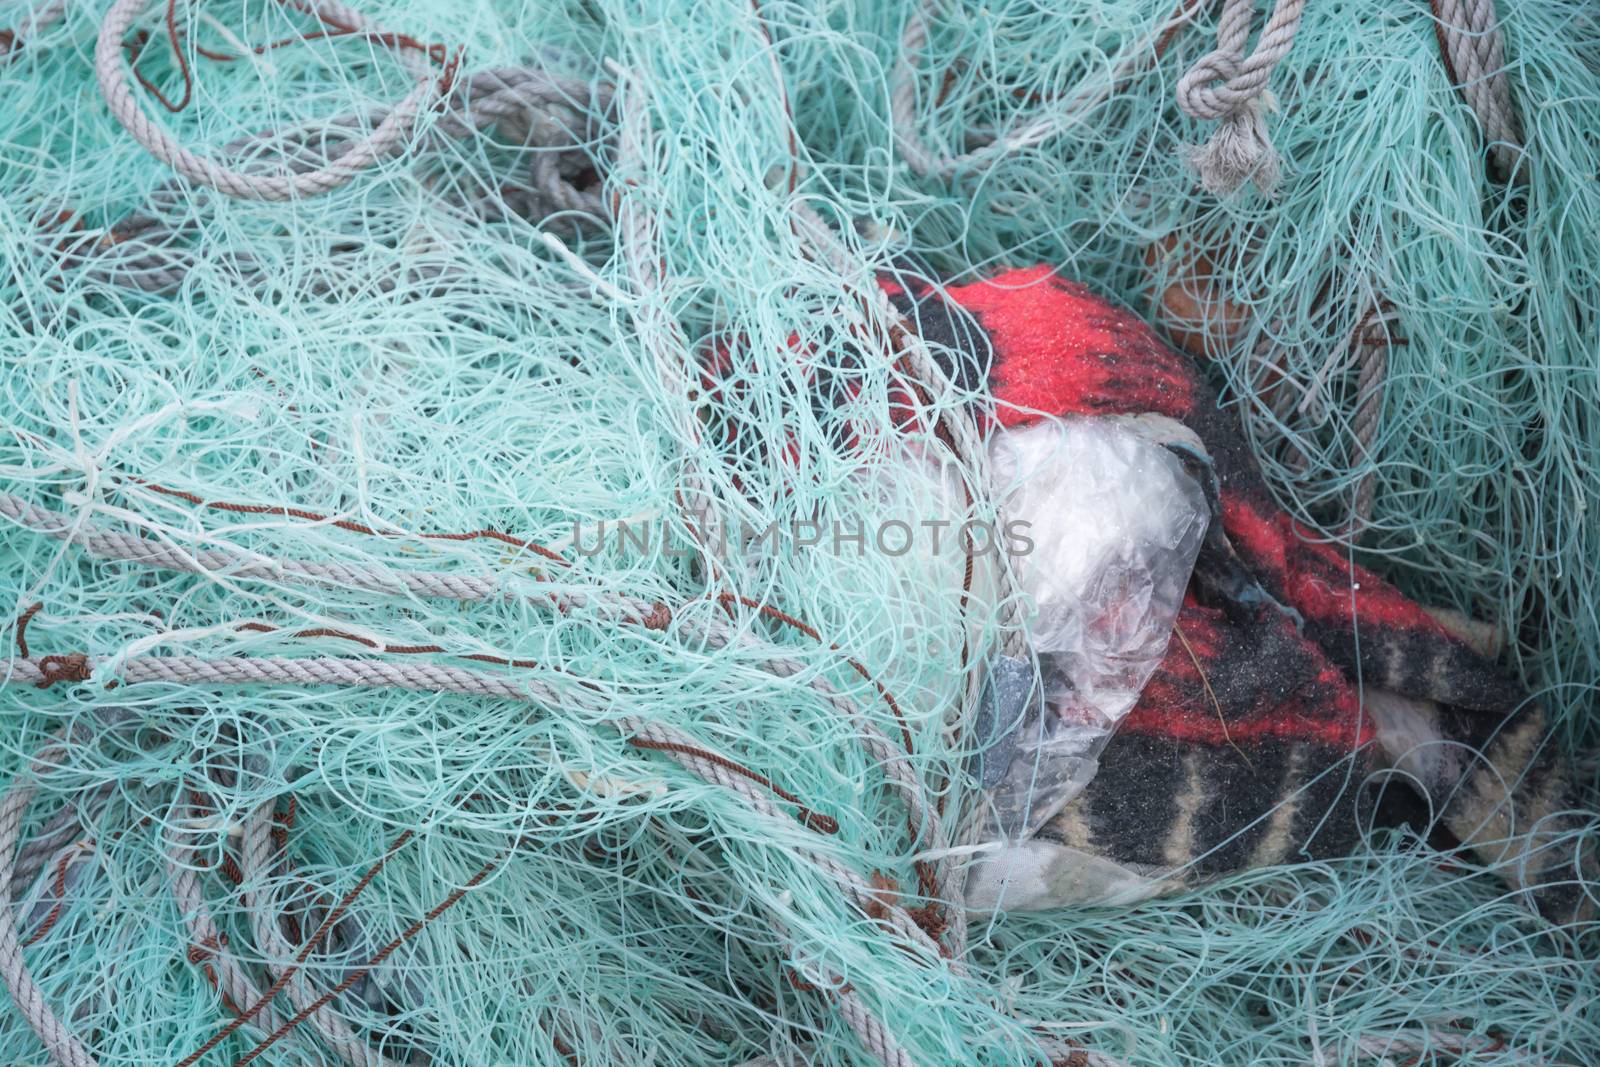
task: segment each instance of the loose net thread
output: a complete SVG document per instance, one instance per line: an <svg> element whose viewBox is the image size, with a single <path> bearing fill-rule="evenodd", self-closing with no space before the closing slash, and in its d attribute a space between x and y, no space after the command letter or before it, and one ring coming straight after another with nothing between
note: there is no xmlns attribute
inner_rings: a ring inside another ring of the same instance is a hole
<svg viewBox="0 0 1600 1067"><path fill-rule="evenodd" d="M870 1022L916 1063L1094 1062L1083 1043L1135 1063L1313 1063L1454 1053L1461 1062L1581 1062L1594 1021L1559 1008L1594 995L1587 934L1537 925L1485 877L1392 836L1349 865L1271 872L1135 912L995 919L970 937L969 984L892 948L872 917L772 837L752 802L621 740L615 716L574 705L543 716L483 695L102 681L141 661L271 657L431 665L570 692L581 677L647 702L650 720L683 731L839 818L837 834L792 830L891 902L916 891L899 767L960 811L945 782L963 755L942 739L969 621L956 561L877 562L829 552L727 560L721 577L754 605L778 606L826 638L815 642L740 601L732 614L675 555L605 549L568 575L523 543L426 540L417 531L504 531L569 552L602 517L673 522L686 455L729 521L879 514L850 483L865 463L898 471L895 431L873 421L890 373L839 359L839 337L881 334L864 280L907 246L957 272L1046 259L1147 309L1196 257L1179 252L1150 274L1146 248L1181 234L1251 324L1218 351L1284 500L1334 534L1372 485L1367 544L1428 599L1471 604L1527 637L1519 653L1574 737L1592 736L1593 621L1581 595L1595 549L1576 503L1588 487L1584 352L1593 327L1592 200L1572 175L1593 174L1592 28L1569 3L1524 4L1502 26L1531 151L1520 191L1486 173L1486 138L1443 65L1427 12L1306 7L1292 50L1272 74L1274 147L1291 162L1270 210L1243 192L1219 206L1197 192L1175 149L1207 136L1175 107L1177 79L1212 47L1214 9L1169 32L1175 4L1038 5L630 6L369 11L373 24L468 47L454 92L488 69L544 77L532 137L446 105L344 187L273 209L193 192L99 108L89 48L108 8L70 7L9 50L0 254L6 494L96 535L136 530L139 552L218 565L162 574L11 523L0 529L16 612L42 600L30 641L61 681L42 691L12 673L11 778L64 722L127 706L145 726L95 731L42 772L18 853L18 937L35 937L62 878L70 900L24 954L47 1005L106 1062L175 1062L231 1019L216 990L233 966L263 992L283 954L263 947L250 901L267 892L291 945L306 939L405 827L427 827L392 856L306 962L304 978L332 1014L392 1061L741 1063L761 1054L843 1064L890 1051ZM417 83L389 47L310 40L266 56L283 78L193 57L194 101L165 127L256 174L313 173L374 127ZM700 438L636 329L640 307L690 338L739 335L725 411L753 435ZM651 135L625 190L654 220L659 285L632 285L597 177L613 166L617 70L638 81ZM1361 322L1381 300L1394 307L1383 413L1369 446L1357 432ZM269 799L300 812L266 883L243 880L242 832ZM824 204L829 225L859 224L849 282L795 232L795 201ZM818 380L851 386L866 448L847 451L808 393ZM900 169L899 125L957 161L951 188ZM257 1055L262 1063L338 1062L308 1019ZM214 11L248 45L305 32L306 16ZM903 28L926 10L908 122L891 107ZM174 842L216 932L194 935L172 898ZM301 1010L282 997L278 1025L241 1027L212 1053L234 1063ZM913 740L909 756L880 694L827 646L836 645L897 696ZM18 1015L0 1029L10 1060L37 1061L39 1040ZM218 511L150 487L269 507L255 516ZM470 882L473 886L365 974L365 963ZM156 42L138 69L169 88L178 74ZM540 172L592 197L581 205L540 194ZM211 25L185 9L184 40L213 42ZM94 862L63 863L61 849L92 837ZM1421 217L1442 237L1418 244L1404 220ZM875 753L862 740L862 718L890 742ZM671 632L644 624L671 603Z"/></svg>

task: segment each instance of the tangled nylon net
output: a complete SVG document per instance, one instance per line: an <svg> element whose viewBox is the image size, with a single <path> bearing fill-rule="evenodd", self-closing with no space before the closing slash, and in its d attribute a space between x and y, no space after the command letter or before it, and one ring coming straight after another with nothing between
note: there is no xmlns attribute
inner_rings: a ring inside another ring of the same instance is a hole
<svg viewBox="0 0 1600 1067"><path fill-rule="evenodd" d="M962 466L974 514L986 505L959 414L969 397L934 372L871 281L889 263L966 277L1006 264L1051 262L1146 312L1215 367L1283 504L1331 537L1349 538L1413 593L1490 619L1576 750L1595 744L1600 527L1586 515L1600 482L1599 26L1577 0L1519 3L1499 24L1515 113L1488 136L1441 13L1371 2L1307 6L1273 67L1217 23L1254 13L1233 3L594 3L149 5L125 1L10 5L0 17L0 571L16 649L6 663L5 798L0 801L0 1056L68 1064L1095 1064L1580 1063L1600 1044L1594 931L1534 919L1477 866L1390 831L1350 862L1263 871L1140 908L965 920L957 900L977 649L1009 639L1015 604L971 588L953 555L713 551L695 517L710 506L729 527L862 526L947 491L927 454ZM1207 193L1185 150L1246 119L1281 162L1273 192ZM1220 78L1223 117L1180 106L1179 82L1198 65ZM909 438L887 413L910 381L930 432ZM731 362L714 393L697 373L708 349Z"/></svg>

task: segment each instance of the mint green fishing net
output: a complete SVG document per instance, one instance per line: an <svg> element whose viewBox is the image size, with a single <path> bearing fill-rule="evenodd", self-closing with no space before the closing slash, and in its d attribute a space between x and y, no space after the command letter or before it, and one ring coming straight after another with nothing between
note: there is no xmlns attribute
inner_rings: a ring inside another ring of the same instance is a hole
<svg viewBox="0 0 1600 1067"><path fill-rule="evenodd" d="M686 505L714 499L732 524L861 523L886 507L909 514L946 484L886 414L900 384L885 365L844 358L888 333L872 272L908 258L956 278L1043 261L1116 297L1206 354L1283 505L1427 602L1486 619L1575 754L1600 742L1593 687L1600 663L1600 249L1600 23L1582 0L1500 4L1507 78L1526 152L1498 172L1479 117L1446 66L1427 4L1311 3L1256 105L1282 167L1274 191L1206 192L1185 155L1218 127L1175 103L1181 75L1216 46L1217 10L1154 0L1131 3L443 3L47 4L10 1L0 18L0 452L0 611L30 648L6 662L1 835L14 845L0 1058L18 1064L1066 1064L1586 1064L1600 1047L1596 931L1534 918L1472 860L1384 830L1350 861L1266 870L1142 906L965 919L924 892L959 866L952 828L971 804L959 714L1003 621L1003 605L966 595L953 557L817 551L706 556ZM160 158L115 117L96 73L97 37L119 10L129 23L105 45L153 142L193 152ZM851 375L844 415L812 408L811 381ZM714 394L698 372L708 350L733 363ZM953 389L925 397L932 424L968 399ZM595 543L600 524L626 522L648 538ZM259 673L219 677L217 662L245 657Z"/></svg>

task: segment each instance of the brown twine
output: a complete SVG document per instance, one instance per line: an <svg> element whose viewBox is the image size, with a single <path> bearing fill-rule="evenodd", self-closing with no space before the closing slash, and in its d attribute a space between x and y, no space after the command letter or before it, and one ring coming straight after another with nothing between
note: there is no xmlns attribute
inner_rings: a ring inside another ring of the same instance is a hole
<svg viewBox="0 0 1600 1067"><path fill-rule="evenodd" d="M71 853L65 853L57 862L52 887L56 900L37 930L27 939L22 942L22 947L27 948L42 940L56 924L64 912L66 887L66 872L72 857Z"/></svg>
<svg viewBox="0 0 1600 1067"><path fill-rule="evenodd" d="M352 971L339 983L310 1003L276 1031L238 1059L232 1067L244 1067L269 1049L317 1011L353 986L432 922L447 911L488 876L511 853L508 849L497 854L464 883L371 957L363 966ZM176 1067L186 1067L194 1062L199 1054L193 1054ZM273 994L263 994L264 1003Z"/></svg>
<svg viewBox="0 0 1600 1067"><path fill-rule="evenodd" d="M831 835L838 831L838 822L831 817L815 812L802 802L799 798L758 773L728 758L688 745L678 743L635 738L628 739L629 745L642 749L674 752L705 761L745 777L772 792L788 803L796 807L798 816L810 828Z"/></svg>
<svg viewBox="0 0 1600 1067"><path fill-rule="evenodd" d="M671 623L673 616L671 611L665 603L659 601L654 604L650 613L640 618L639 623L647 629L659 631L665 631Z"/></svg>
<svg viewBox="0 0 1600 1067"><path fill-rule="evenodd" d="M42 678L36 684L36 688L45 689L59 682L81 682L90 679L90 671L87 657L84 653L47 654L37 661Z"/></svg>
<svg viewBox="0 0 1600 1067"><path fill-rule="evenodd" d="M32 619L43 607L43 602L41 601L24 610L18 617L15 624L15 639L20 655L24 658L31 658L25 636L26 627Z"/></svg>
<svg viewBox="0 0 1600 1067"><path fill-rule="evenodd" d="M299 508L282 505L259 505L207 500L195 494L151 483L138 478L130 478L129 481L157 493L177 498L204 508L238 514L261 515L276 515L329 525L362 535L384 538L415 536L423 539L464 542L480 539L491 539L538 555L553 562L571 566L567 559L544 545L489 528L465 532L420 532L412 535L380 531L364 524L348 520L333 519L326 515Z"/></svg>
<svg viewBox="0 0 1600 1067"><path fill-rule="evenodd" d="M190 946L187 953L187 959L192 964L200 964L210 960L228 943L225 933L220 939L210 936ZM213 975L211 980L215 985L215 979Z"/></svg>

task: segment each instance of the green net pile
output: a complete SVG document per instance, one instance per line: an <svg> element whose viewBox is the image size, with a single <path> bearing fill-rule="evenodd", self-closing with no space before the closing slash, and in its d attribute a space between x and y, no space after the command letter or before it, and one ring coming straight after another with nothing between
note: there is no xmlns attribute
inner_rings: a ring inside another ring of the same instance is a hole
<svg viewBox="0 0 1600 1067"><path fill-rule="evenodd" d="M93 62L104 0L76 0L0 58L0 491L77 529L122 530L194 567L109 558L9 515L0 525L0 616L24 616L31 656L86 654L93 676L42 687L4 675L3 777L38 786L19 816L31 877L9 886L22 966L88 1062L43 1041L16 999L0 1010L0 1060L17 1063L177 1064L213 1040L241 1010L227 967L266 987L297 957L292 935L327 926L273 1004L189 1062L283 1064L1021 1064L1265 1064L1587 1064L1600 1044L1596 932L1532 917L1479 868L1387 831L1347 863L1268 870L1150 905L975 920L955 960L899 935L841 889L839 871L909 909L931 854L893 780L900 772L952 817L967 802L961 739L946 728L995 626L994 605L965 599L953 558L846 552L748 552L708 569L683 511L687 485L747 528L911 512L944 486L889 419L889 365L845 357L885 337L872 271L909 256L949 277L1047 261L1201 344L1286 508L1362 554L1419 599L1487 619L1578 755L1600 742L1600 521L1600 74L1600 23L1583 0L1503 4L1506 53L1529 152L1514 182L1493 173L1476 119L1445 71L1427 5L1351 0L1308 5L1292 52L1274 72L1267 124L1285 168L1275 196L1206 194L1182 156L1210 132L1173 104L1177 78L1214 44L1214 10L1168 31L1173 1L934 3L909 57L901 36L922 5L898 2L373 3L358 13L389 33L329 33L307 4L154 5L126 38L138 72L180 111L131 81L141 109L187 148L257 163L320 152L406 95L422 62L478 92L473 71L539 69L556 80L537 121L453 128L449 107L428 107L397 148L327 195L274 203L229 198L177 177L111 116ZM422 689L160 680L111 685L137 660L249 656L446 664L544 693L528 701ZM1378 430L1359 443L1360 333L1377 308L1390 326ZM1186 317L1172 286L1227 302L1228 328ZM683 746L738 764L745 794L715 783ZM815 381L848 377L843 413L812 405ZM697 396L706 351L733 363L719 392ZM906 138L956 164L922 174L905 162ZM484 587L486 595L432 595L407 574ZM207 939L174 885L194 886L213 930ZM898 772L862 741L863 729L891 739ZM45 9L12 0L0 30ZM875 1054L855 1009L888 1031ZM595 538L625 520L644 543ZM909 86L911 120L897 128L893 98Z"/></svg>

